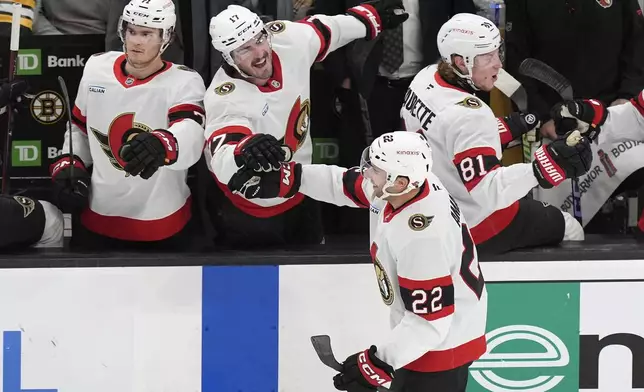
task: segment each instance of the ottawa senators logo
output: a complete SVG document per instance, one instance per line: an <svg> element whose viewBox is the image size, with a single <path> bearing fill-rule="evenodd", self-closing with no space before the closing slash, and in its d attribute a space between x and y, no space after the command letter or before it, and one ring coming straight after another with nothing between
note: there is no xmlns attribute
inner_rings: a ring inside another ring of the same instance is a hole
<svg viewBox="0 0 644 392"><path fill-rule="evenodd" d="M267 24L266 27L271 33L276 34L283 32L286 28L286 26L283 22L279 21L275 21Z"/></svg>
<svg viewBox="0 0 644 392"><path fill-rule="evenodd" d="M469 108L477 109L482 107L482 103L476 98L472 97L468 97L463 100L462 101L457 103L458 106L461 106Z"/></svg>
<svg viewBox="0 0 644 392"><path fill-rule="evenodd" d="M422 231L430 225L433 220L434 216L425 216L421 214L413 214L409 219L408 224L411 229L415 231Z"/></svg>
<svg viewBox="0 0 644 392"><path fill-rule="evenodd" d="M26 197L20 196L13 196L14 200L20 204L23 209L23 217L26 218L35 210L35 201L32 199Z"/></svg>
<svg viewBox="0 0 644 392"><path fill-rule="evenodd" d="M311 107L310 102L307 98L302 104L299 96L295 102L291 110L285 131L284 142L291 150L292 152L296 152L304 143L309 132L310 122L310 115Z"/></svg>
<svg viewBox="0 0 644 392"><path fill-rule="evenodd" d="M597 2L601 7L606 9L612 6L613 2L613 0L596 0Z"/></svg>
<svg viewBox="0 0 644 392"><path fill-rule="evenodd" d="M106 135L94 128L90 128L113 167L119 170L123 170L125 163L119 156L119 151L122 145L141 132L149 132L153 130L145 124L134 122L134 113L122 113L112 121Z"/></svg>

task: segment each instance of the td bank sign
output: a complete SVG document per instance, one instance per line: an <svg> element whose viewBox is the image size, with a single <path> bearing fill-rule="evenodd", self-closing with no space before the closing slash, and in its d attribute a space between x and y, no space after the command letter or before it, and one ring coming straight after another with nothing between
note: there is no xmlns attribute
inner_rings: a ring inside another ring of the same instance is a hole
<svg viewBox="0 0 644 392"><path fill-rule="evenodd" d="M49 68L61 68L84 67L86 59L77 54L75 57L61 57L54 55L49 55L43 60L41 49L19 49L16 67L16 71L17 75L42 75L43 64Z"/></svg>

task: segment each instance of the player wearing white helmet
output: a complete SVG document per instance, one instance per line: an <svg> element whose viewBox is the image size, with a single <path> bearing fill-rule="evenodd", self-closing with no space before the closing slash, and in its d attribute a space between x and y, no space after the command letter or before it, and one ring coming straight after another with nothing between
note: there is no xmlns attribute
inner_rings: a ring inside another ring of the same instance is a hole
<svg viewBox="0 0 644 392"><path fill-rule="evenodd" d="M248 200L229 191L226 185L237 171L246 167L266 171L276 170L282 161L311 162L313 149L309 129L311 107L310 96L310 68L315 62L323 60L329 53L356 39L373 39L384 29L395 27L407 19L407 14L395 14L400 5L400 0L374 0L349 9L346 15L315 15L299 22L275 21L265 25L258 15L241 6L232 5L210 20L210 32L213 46L222 53L225 62L215 75L205 97L206 115L206 161L216 181L213 193L223 197L210 196L215 213L220 243L241 247L291 244L296 243L319 243L322 239L322 227L317 204L299 194L278 195L266 200Z"/></svg>
<svg viewBox="0 0 644 392"><path fill-rule="evenodd" d="M370 252L373 260L377 282L383 302L390 308L391 333L366 350L350 356L344 361L342 372L334 377L334 385L339 390L354 392L375 391L378 386L389 386L393 379L393 389L411 392L421 392L430 390L464 392L467 384L469 365L486 351L485 331L487 307L487 295L484 278L480 271L476 248L458 204L432 172L432 150L423 136L416 133L396 132L381 135L364 151L359 168L347 169L335 166L285 162L279 172L258 172L248 169L233 176L231 191L243 193L246 198L263 198L279 189L283 192L300 192L314 199L341 206L371 208Z"/></svg>
<svg viewBox="0 0 644 392"><path fill-rule="evenodd" d="M473 238L481 253L498 253L517 248L558 243L563 240L582 240L584 236L582 226L571 216L553 207L524 198L531 189L537 186L552 188L568 178L578 177L589 170L592 159L588 140L570 137L570 146L565 139L557 140L537 150L535 162L502 167L500 160L502 153L499 132L518 136L536 123L534 116L517 113L498 120L490 108L475 95L477 91L491 92L502 68L499 52L502 44L499 30L492 22L480 16L471 14L457 14L442 26L437 37L437 43L441 56L440 62L421 71L412 82L406 95L401 114L406 131L425 134L434 151L434 171L461 206L464 214L470 224Z"/></svg>
<svg viewBox="0 0 644 392"><path fill-rule="evenodd" d="M92 248L166 248L184 247L187 241L180 239L191 216L190 191L186 183L187 170L200 158L204 142L203 131L204 118L203 99L205 88L202 78L191 69L161 60L161 55L173 38L176 18L173 0L132 0L124 9L118 28L125 51L96 54L87 60L72 113L73 169L68 136L66 134L62 158L51 166L52 178L55 183L55 199L64 211L80 213L81 225L74 229L72 244ZM91 164L94 168L90 176L88 168Z"/></svg>

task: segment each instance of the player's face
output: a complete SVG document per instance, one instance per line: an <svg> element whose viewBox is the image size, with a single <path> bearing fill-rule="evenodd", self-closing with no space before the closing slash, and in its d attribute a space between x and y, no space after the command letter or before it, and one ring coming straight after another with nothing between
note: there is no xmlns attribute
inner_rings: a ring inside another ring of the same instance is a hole
<svg viewBox="0 0 644 392"><path fill-rule="evenodd" d="M232 52L232 57L240 70L251 77L259 79L267 79L271 77L273 73L272 60L272 52L269 39L265 32L261 32L248 42Z"/></svg>
<svg viewBox="0 0 644 392"><path fill-rule="evenodd" d="M158 57L162 43L161 30L159 29L137 26L128 24L125 33L125 43L129 63L135 67L144 67L148 65Z"/></svg>
<svg viewBox="0 0 644 392"><path fill-rule="evenodd" d="M499 70L502 68L502 63L498 49L494 51L486 54L475 56L474 65L472 71L472 80L475 86L484 91L488 92L492 90L496 81Z"/></svg>
<svg viewBox="0 0 644 392"><path fill-rule="evenodd" d="M363 175L371 184L373 188L374 196L381 198L384 194L383 190L386 183L387 173L375 166L371 165L364 169Z"/></svg>

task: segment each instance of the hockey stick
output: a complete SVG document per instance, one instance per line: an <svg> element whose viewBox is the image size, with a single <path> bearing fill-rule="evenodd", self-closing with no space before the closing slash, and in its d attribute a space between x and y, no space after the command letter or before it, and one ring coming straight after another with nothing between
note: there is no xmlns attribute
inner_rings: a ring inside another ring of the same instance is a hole
<svg viewBox="0 0 644 392"><path fill-rule="evenodd" d="M528 110L528 97L525 88L511 75L503 69L500 69L494 86L506 96L514 102L519 110L525 114ZM536 142L536 132L533 130L521 136L522 144L523 159L524 163L531 163L531 143Z"/></svg>
<svg viewBox="0 0 644 392"><path fill-rule="evenodd" d="M66 110L68 118L68 123L67 128L69 135L69 151L71 164L70 171L70 181L73 185L74 173L74 157L73 148L72 125L72 117L69 96L65 81L62 76L58 76L58 80L63 96L64 101L65 99Z"/></svg>
<svg viewBox="0 0 644 392"><path fill-rule="evenodd" d="M12 3L12 16L10 42L10 48L9 71L8 80L11 84L14 80L16 68L16 62L19 48L20 28L20 22L22 6L20 3ZM2 169L2 194L7 194L9 190L9 183L8 172L11 162L11 147L14 121L13 112L13 106L10 100L7 109L7 133L5 139L5 148ZM9 95L11 98L11 93Z"/></svg>
<svg viewBox="0 0 644 392"><path fill-rule="evenodd" d="M530 77L543 83L556 91L564 101L569 101L573 100L573 89L571 83L562 75L546 64L536 59L531 58L527 58L519 65L519 71L522 75ZM573 216L583 226L581 206L581 197L578 178L571 179L572 193Z"/></svg>
<svg viewBox="0 0 644 392"><path fill-rule="evenodd" d="M330 336L326 335L317 335L311 337L311 342L318 356L322 363L331 368L339 372L342 372L343 368L341 364L338 362L333 353L331 346ZM384 387L378 387L377 390L379 392L386 392L391 391Z"/></svg>

